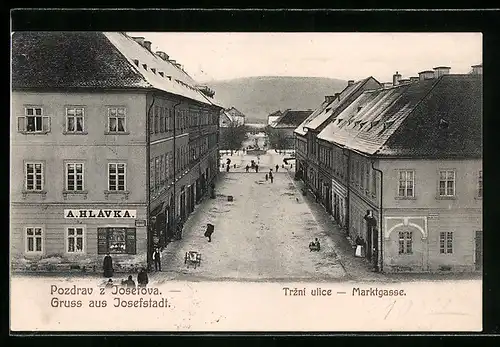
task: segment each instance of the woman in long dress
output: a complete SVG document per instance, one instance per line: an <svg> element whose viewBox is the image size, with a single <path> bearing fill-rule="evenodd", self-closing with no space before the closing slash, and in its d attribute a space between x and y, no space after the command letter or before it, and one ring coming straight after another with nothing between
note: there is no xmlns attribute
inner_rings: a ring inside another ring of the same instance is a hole
<svg viewBox="0 0 500 347"><path fill-rule="evenodd" d="M113 276L113 268L112 259L109 253L107 253L105 257L104 256L103 267L104 277L106 277L108 278Z"/></svg>

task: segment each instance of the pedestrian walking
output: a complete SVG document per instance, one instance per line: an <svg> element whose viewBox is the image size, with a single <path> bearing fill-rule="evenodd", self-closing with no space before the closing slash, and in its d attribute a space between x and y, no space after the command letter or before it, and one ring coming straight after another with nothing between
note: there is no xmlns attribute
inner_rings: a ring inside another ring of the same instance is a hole
<svg viewBox="0 0 500 347"><path fill-rule="evenodd" d="M249 165L247 164L245 168L246 172L249 172Z"/></svg>
<svg viewBox="0 0 500 347"><path fill-rule="evenodd" d="M265 177L266 181L268 181L268 174L266 174Z"/></svg>
<svg viewBox="0 0 500 347"><path fill-rule="evenodd" d="M204 236L208 238L208 242L211 242L211 237L214 231L214 225L209 223L207 224L207 228L204 234Z"/></svg>
<svg viewBox="0 0 500 347"><path fill-rule="evenodd" d="M229 172L230 167L228 163L226 166L226 172Z"/></svg>
<svg viewBox="0 0 500 347"><path fill-rule="evenodd" d="M277 169L274 171L278 172L279 166L277 163L275 167Z"/></svg>
<svg viewBox="0 0 500 347"><path fill-rule="evenodd" d="M132 275L129 275L127 280L124 283L127 288L136 288L136 285L132 278Z"/></svg>
<svg viewBox="0 0 500 347"><path fill-rule="evenodd" d="M155 271L160 271L161 273L161 253L159 249L157 247L154 252L152 257L154 262L155 267Z"/></svg>
<svg viewBox="0 0 500 347"><path fill-rule="evenodd" d="M273 183L273 176L271 173L270 178L271 183Z"/></svg>
<svg viewBox="0 0 500 347"><path fill-rule="evenodd" d="M109 278L113 276L113 268L112 259L109 253L107 253L103 261L103 271L104 277L105 277Z"/></svg>
<svg viewBox="0 0 500 347"><path fill-rule="evenodd" d="M137 276L137 279L138 287L146 287L148 283L148 276L146 271L144 267L142 267Z"/></svg>
<svg viewBox="0 0 500 347"><path fill-rule="evenodd" d="M256 172L258 173L259 166L256 164L255 167Z"/></svg>

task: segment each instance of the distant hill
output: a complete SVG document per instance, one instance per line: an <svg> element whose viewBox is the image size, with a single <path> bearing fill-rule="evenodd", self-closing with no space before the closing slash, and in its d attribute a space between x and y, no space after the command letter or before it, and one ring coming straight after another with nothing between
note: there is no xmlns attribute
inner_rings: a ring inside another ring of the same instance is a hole
<svg viewBox="0 0 500 347"><path fill-rule="evenodd" d="M331 95L344 89L347 85L347 81L332 78L263 76L264 77L250 77L219 81L213 81L204 83L216 91L215 97L227 108L233 106L246 115L246 122L251 123L267 122L267 116L278 109L283 111L288 108L293 109L314 109L318 107L324 99L324 95Z"/></svg>

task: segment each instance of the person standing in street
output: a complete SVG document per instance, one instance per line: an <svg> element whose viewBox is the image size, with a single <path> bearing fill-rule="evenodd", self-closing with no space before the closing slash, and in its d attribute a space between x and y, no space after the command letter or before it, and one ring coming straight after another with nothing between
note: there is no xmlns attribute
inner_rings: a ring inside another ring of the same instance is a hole
<svg viewBox="0 0 500 347"><path fill-rule="evenodd" d="M155 269L155 271L160 271L161 273L161 254L158 248L156 248L154 252L152 257L154 261Z"/></svg>
<svg viewBox="0 0 500 347"><path fill-rule="evenodd" d="M249 165L247 164L245 168L246 172L249 172Z"/></svg>
<svg viewBox="0 0 500 347"><path fill-rule="evenodd" d="M279 166L280 165L276 164L275 169L276 172L278 172Z"/></svg>
<svg viewBox="0 0 500 347"><path fill-rule="evenodd" d="M256 173L258 173L258 169L259 167L257 163L255 166Z"/></svg>
<svg viewBox="0 0 500 347"><path fill-rule="evenodd" d="M125 284L127 288L136 288L136 285L132 278L132 275L129 275L127 280L123 283Z"/></svg>
<svg viewBox="0 0 500 347"><path fill-rule="evenodd" d="M272 184L273 182L273 175L271 171L269 175L269 177Z"/></svg>
<svg viewBox="0 0 500 347"><path fill-rule="evenodd" d="M266 181L268 181L268 174L266 174L265 177Z"/></svg>
<svg viewBox="0 0 500 347"><path fill-rule="evenodd" d="M105 277L109 278L113 276L113 268L112 259L109 253L107 253L103 261L103 269L104 277Z"/></svg>
<svg viewBox="0 0 500 347"><path fill-rule="evenodd" d="M142 267L137 276L137 279L138 287L146 287L148 283L148 277L147 272L146 272L144 267Z"/></svg>

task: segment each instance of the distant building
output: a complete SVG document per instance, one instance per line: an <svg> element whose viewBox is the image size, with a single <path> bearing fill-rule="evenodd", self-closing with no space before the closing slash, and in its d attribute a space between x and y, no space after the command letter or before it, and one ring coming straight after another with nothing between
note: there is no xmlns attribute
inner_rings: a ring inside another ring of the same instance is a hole
<svg viewBox="0 0 500 347"><path fill-rule="evenodd" d="M449 74L449 67L437 67L431 77L430 70L421 72L418 80L402 83L399 76L395 75L392 87L364 91L346 107L318 134L316 143L319 166L325 168L316 188L329 186L331 201L322 203L331 205L333 216L353 240L360 236L366 243L366 257L381 271L461 271L480 270L482 266L482 203L483 187L482 162L482 74L458 75ZM307 175L304 179L309 183L312 179Z"/></svg>
<svg viewBox="0 0 500 347"><path fill-rule="evenodd" d="M133 38L119 32L15 32L12 37L12 118L11 139L12 151L11 174L11 253L14 258L22 257L32 261L57 255L74 264L102 266L102 257L108 252L112 254L116 264L138 256L145 261L153 245L163 244L172 237L176 222L185 220L218 172L218 124L220 108L214 99L201 92L192 79L179 64L174 64L164 52L151 52L151 43L140 37Z"/></svg>
<svg viewBox="0 0 500 347"><path fill-rule="evenodd" d="M286 139L287 143L286 148L280 148L283 149L294 149L294 132L295 128L305 120L314 110L294 110L288 109L283 112L279 118L272 123L271 127L276 131L282 134Z"/></svg>
<svg viewBox="0 0 500 347"><path fill-rule="evenodd" d="M232 120L238 124L243 125L245 124L245 115L238 110L234 107L232 107L225 110L230 116Z"/></svg>
<svg viewBox="0 0 500 347"><path fill-rule="evenodd" d="M279 119L281 117L282 113L280 110L278 110L268 115L267 121L267 125L273 125L275 121Z"/></svg>
<svg viewBox="0 0 500 347"><path fill-rule="evenodd" d="M228 113L225 109L223 109L220 111L220 115L219 122L220 128L225 128L229 126L232 122L234 122L232 115Z"/></svg>

